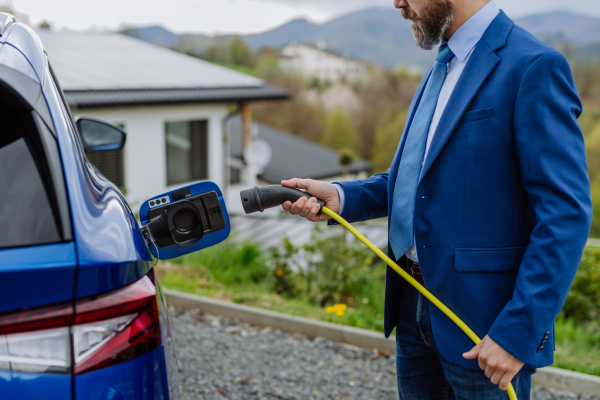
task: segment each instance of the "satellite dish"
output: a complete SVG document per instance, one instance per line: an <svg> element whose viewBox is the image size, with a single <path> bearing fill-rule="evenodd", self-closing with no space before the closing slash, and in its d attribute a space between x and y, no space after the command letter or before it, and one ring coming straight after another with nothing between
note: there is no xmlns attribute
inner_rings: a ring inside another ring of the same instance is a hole
<svg viewBox="0 0 600 400"><path fill-rule="evenodd" d="M270 162L272 158L272 149L268 142L262 139L253 139L251 143L247 147L244 151L243 156L246 163L252 166L263 168L267 166Z"/></svg>

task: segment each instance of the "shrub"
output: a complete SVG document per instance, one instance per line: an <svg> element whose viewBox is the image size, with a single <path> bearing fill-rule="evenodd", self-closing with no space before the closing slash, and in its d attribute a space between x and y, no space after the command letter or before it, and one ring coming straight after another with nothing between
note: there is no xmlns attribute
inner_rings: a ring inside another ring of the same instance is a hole
<svg viewBox="0 0 600 400"><path fill-rule="evenodd" d="M192 268L205 269L212 279L224 284L235 284L258 283L266 280L269 276L269 272L264 259L262 251L257 244L250 242L245 242L242 244L238 244L231 241L227 241L222 244L172 260L174 264L183 264Z"/></svg>
<svg viewBox="0 0 600 400"><path fill-rule="evenodd" d="M583 326L572 319L566 320L558 317L555 327L556 339L555 367L600 376L600 343L600 329L593 326Z"/></svg>
<svg viewBox="0 0 600 400"><path fill-rule="evenodd" d="M351 235L340 227L323 228L315 224L310 242L303 246L294 246L286 236L283 240L281 249L275 248L270 249L270 266L275 272L275 289L277 293L285 293L289 296L302 295L312 303L322 306L341 303L353 308L360 307L374 310L383 310L383 298L382 294L385 282L385 269L372 252Z"/></svg>
<svg viewBox="0 0 600 400"><path fill-rule="evenodd" d="M584 252L582 260L571 289L568 295L564 306L561 312L562 318L571 319L580 324L591 323L596 323L600 317L600 248L588 246Z"/></svg>
<svg viewBox="0 0 600 400"><path fill-rule="evenodd" d="M269 264L273 278L273 289L277 294L281 294L290 297L295 297L297 294L297 288L295 283L296 279L292 266L293 260L298 252L298 247L294 246L288 237L284 236L282 240L282 248L272 247L269 250Z"/></svg>

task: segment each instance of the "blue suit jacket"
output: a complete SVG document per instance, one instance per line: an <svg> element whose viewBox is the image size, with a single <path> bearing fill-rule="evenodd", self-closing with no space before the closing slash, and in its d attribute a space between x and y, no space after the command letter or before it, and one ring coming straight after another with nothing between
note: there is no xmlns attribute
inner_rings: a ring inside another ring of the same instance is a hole
<svg viewBox="0 0 600 400"><path fill-rule="evenodd" d="M553 363L554 321L563 304L579 264L590 228L592 211L584 141L577 120L582 108L568 63L561 54L516 25L501 11L475 48L445 110L432 143L416 193L415 234L425 285L481 337L487 335L529 367L541 367ZM406 137L404 133L390 170L364 180L339 183L345 192L344 219L354 222L389 216L399 164ZM465 360L461 355L474 345L460 329L435 307L431 306L431 321L435 340L441 354L447 361L478 370L477 360ZM399 292L407 285L398 274L388 267L386 282L385 333L388 337L399 319ZM424 87L423 83L413 99L406 127L410 125ZM394 255L388 246L391 257L395 259L403 255Z"/></svg>

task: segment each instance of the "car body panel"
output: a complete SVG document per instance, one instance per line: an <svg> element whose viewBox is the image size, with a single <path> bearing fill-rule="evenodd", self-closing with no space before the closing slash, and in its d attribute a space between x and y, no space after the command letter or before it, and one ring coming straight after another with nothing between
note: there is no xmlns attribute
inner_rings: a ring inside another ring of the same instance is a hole
<svg viewBox="0 0 600 400"><path fill-rule="evenodd" d="M26 308L67 301L72 298L75 279L75 272L77 260L74 242L38 246L25 247L0 250L2 260L0 264L0 313L16 309ZM31 273L35 273L35 279L31 279Z"/></svg>
<svg viewBox="0 0 600 400"><path fill-rule="evenodd" d="M86 160L81 143L76 135L75 127L58 94L59 88L54 87L54 82L50 78L43 89L52 116L63 116L53 118L67 183L75 240L77 247L79 270L76 293L77 298L107 291L137 280L151 270L151 256L145 243L134 215L120 191L111 182L107 180Z"/></svg>
<svg viewBox="0 0 600 400"><path fill-rule="evenodd" d="M0 63L18 71L22 73L38 83L39 83L39 79L33 67L28 60L17 48L10 44L2 44L0 51Z"/></svg>
<svg viewBox="0 0 600 400"><path fill-rule="evenodd" d="M75 297L80 298L114 290L129 283L133 282L146 275L150 270L152 265L145 261L105 264L101 263L80 267L78 275L75 293Z"/></svg>
<svg viewBox="0 0 600 400"><path fill-rule="evenodd" d="M175 399L179 399L180 395L179 390L179 378L177 358L174 343L172 332L171 322L168 310L164 293L161 284L157 278L156 283L157 292L159 299L161 324L163 328L162 331L162 340L164 351L167 376L168 377L169 391L171 398Z"/></svg>
<svg viewBox="0 0 600 400"><path fill-rule="evenodd" d="M36 400L40 399L47 400L68 400L72 399L72 378L68 375L61 375L41 374L0 370L0 388L1 398L6 399L11 399Z"/></svg>
<svg viewBox="0 0 600 400"><path fill-rule="evenodd" d="M16 23L11 25L7 31L7 33L2 36L4 39L4 43L12 46L20 51L26 58L33 69L39 83L44 85L45 71L47 68L47 59L41 40L34 30L28 26L20 23Z"/></svg>
<svg viewBox="0 0 600 400"><path fill-rule="evenodd" d="M107 368L74 377L74 384L75 398L89 400L105 400L109 399L130 400L169 400L165 360L164 347L160 346L156 350L124 363Z"/></svg>

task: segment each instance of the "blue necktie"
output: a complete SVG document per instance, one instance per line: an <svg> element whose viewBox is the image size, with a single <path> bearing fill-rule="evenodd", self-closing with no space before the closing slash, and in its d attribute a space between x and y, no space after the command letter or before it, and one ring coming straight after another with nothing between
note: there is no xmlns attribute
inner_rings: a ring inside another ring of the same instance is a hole
<svg viewBox="0 0 600 400"><path fill-rule="evenodd" d="M407 136L400 163L393 196L389 236L390 244L396 258L400 258L412 247L414 240L414 214L416 190L424 156L426 142L431 120L437 104L447 70L447 64L454 56L447 44L443 44L440 48L430 76L409 130Z"/></svg>

